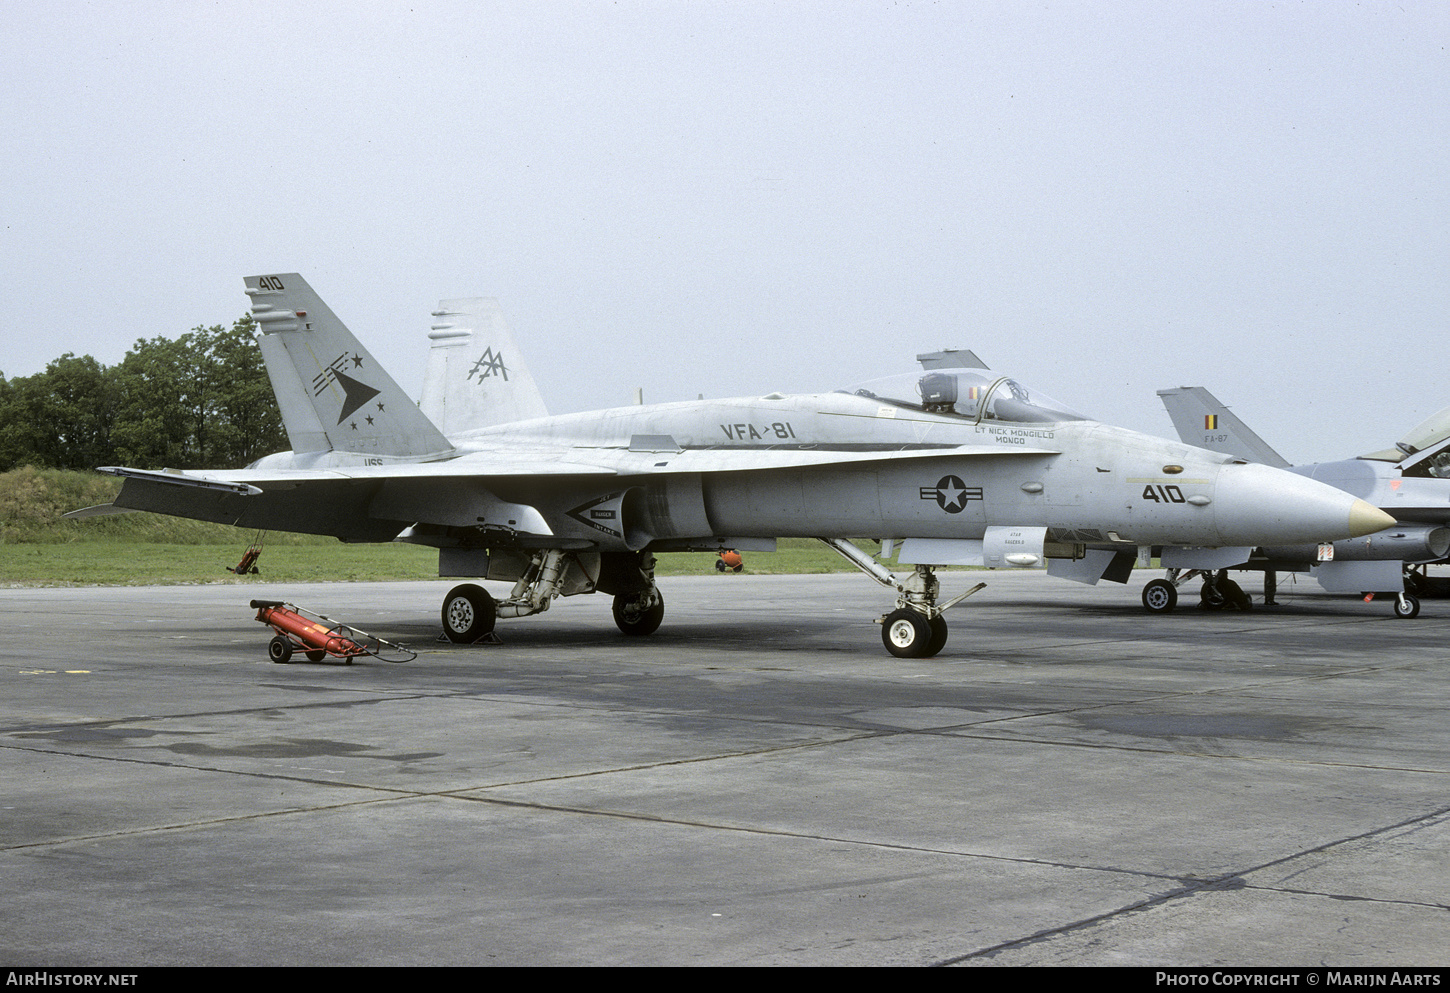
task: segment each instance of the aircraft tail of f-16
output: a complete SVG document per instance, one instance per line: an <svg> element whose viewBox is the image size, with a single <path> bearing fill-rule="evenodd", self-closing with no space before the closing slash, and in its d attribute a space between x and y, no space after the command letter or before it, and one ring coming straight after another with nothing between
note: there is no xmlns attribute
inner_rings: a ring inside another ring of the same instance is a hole
<svg viewBox="0 0 1450 993"><path fill-rule="evenodd" d="M1287 468L1291 465L1208 391L1201 387L1180 387L1157 391L1181 440L1189 444L1278 468Z"/></svg>
<svg viewBox="0 0 1450 993"><path fill-rule="evenodd" d="M1398 617L1414 617L1420 608L1414 592L1426 588L1423 566L1444 560L1450 549L1450 480L1446 476L1450 411L1442 411L1416 428L1395 449L1347 460L1292 466L1207 390L1201 387L1182 387L1157 391L1182 441L1331 484L1384 510L1395 518L1395 525L1372 535L1315 544L1271 544L1255 548L1249 558L1231 568L1265 572L1265 601L1274 602L1277 572L1309 572L1328 593L1393 593ZM1221 602L1217 586L1223 579L1209 572L1201 594L1205 604Z"/></svg>

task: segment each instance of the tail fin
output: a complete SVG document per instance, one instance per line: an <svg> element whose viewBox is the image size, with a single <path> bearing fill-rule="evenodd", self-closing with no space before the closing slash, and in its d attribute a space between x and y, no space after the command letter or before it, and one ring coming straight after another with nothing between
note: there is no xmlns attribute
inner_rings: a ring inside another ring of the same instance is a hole
<svg viewBox="0 0 1450 993"><path fill-rule="evenodd" d="M288 436L295 452L341 451L398 458L423 458L452 452L449 442L297 273L245 277L246 291L252 301L251 312L259 327L259 342Z"/></svg>
<svg viewBox="0 0 1450 993"><path fill-rule="evenodd" d="M441 300L430 335L431 345L420 406L423 412L449 436L494 425L547 416L547 408L507 326L497 300L485 298Z"/></svg>
<svg viewBox="0 0 1450 993"><path fill-rule="evenodd" d="M1235 456L1275 468L1287 468L1291 465L1233 414L1207 390L1201 387L1181 387L1157 391L1183 443Z"/></svg>

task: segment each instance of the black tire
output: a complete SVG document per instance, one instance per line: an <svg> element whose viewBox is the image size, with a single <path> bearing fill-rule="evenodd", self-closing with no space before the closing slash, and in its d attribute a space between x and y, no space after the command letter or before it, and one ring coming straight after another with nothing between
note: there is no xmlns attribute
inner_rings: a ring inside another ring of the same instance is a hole
<svg viewBox="0 0 1450 993"><path fill-rule="evenodd" d="M1144 607L1148 612L1161 614L1171 612L1176 606L1178 595L1174 584L1165 579L1155 579L1145 585L1142 594L1142 602Z"/></svg>
<svg viewBox="0 0 1450 993"><path fill-rule="evenodd" d="M496 607L493 597L481 587L475 584L463 584L452 589L442 603L441 617L445 635L451 642L470 645L494 630L496 622Z"/></svg>
<svg viewBox="0 0 1450 993"><path fill-rule="evenodd" d="M1251 610L1252 602L1248 595L1244 592L1241 586L1231 579L1225 578L1219 581L1219 591L1223 596L1225 607L1232 607L1242 610Z"/></svg>
<svg viewBox="0 0 1450 993"><path fill-rule="evenodd" d="M1221 610L1227 605L1221 591L1209 582L1205 582L1201 588L1200 595L1200 609L1211 610Z"/></svg>
<svg viewBox="0 0 1450 993"><path fill-rule="evenodd" d="M292 643L289 639L281 635L276 635L268 642L268 656L273 663L284 664L289 662L293 651Z"/></svg>
<svg viewBox="0 0 1450 993"><path fill-rule="evenodd" d="M947 622L943 616L938 615L929 619L929 624L932 632L925 657L929 658L937 656L943 649L947 641L949 632Z"/></svg>
<svg viewBox="0 0 1450 993"><path fill-rule="evenodd" d="M1397 597L1394 602L1394 612L1396 617L1404 619L1413 619L1420 613L1420 603L1417 597L1407 594L1402 599Z"/></svg>
<svg viewBox="0 0 1450 993"><path fill-rule="evenodd" d="M327 651L319 649L317 650L310 650L305 652L305 657L311 662L320 662L327 656Z"/></svg>
<svg viewBox="0 0 1450 993"><path fill-rule="evenodd" d="M882 620L882 641L888 652L897 658L923 658L927 656L933 637L932 626L927 617L915 611L903 608L892 612Z"/></svg>
<svg viewBox="0 0 1450 993"><path fill-rule="evenodd" d="M615 596L613 602L613 615L616 625L622 633L632 636L645 636L653 633L660 627L664 614L663 596L655 589L652 594L645 603L643 595L636 594Z"/></svg>

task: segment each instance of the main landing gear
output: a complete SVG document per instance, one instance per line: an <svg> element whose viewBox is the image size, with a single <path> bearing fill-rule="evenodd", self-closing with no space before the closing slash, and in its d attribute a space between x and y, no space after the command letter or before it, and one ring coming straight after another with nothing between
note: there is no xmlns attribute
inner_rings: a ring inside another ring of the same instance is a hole
<svg viewBox="0 0 1450 993"><path fill-rule="evenodd" d="M480 641L492 633L497 619L496 601L487 590L475 584L463 584L453 588L444 599L441 613L444 632L450 642L470 644Z"/></svg>
<svg viewBox="0 0 1450 993"><path fill-rule="evenodd" d="M1239 585L1227 575L1227 570L1209 571L1169 569L1167 578L1151 580L1143 589L1142 602L1145 609L1151 613L1168 613L1174 609L1178 600L1178 586L1201 574L1204 579L1200 592L1200 608L1212 610L1232 609L1249 610L1252 606L1252 602Z"/></svg>
<svg viewBox="0 0 1450 993"><path fill-rule="evenodd" d="M860 570L882 585L892 589L897 593L897 608L881 618L883 644L889 653L900 658L928 658L939 654L947 641L948 629L944 614L947 609L986 586L983 582L942 604L938 604L939 584L930 565L917 565L911 577L901 580L870 556L847 540L822 538L821 541L840 554Z"/></svg>
<svg viewBox="0 0 1450 993"><path fill-rule="evenodd" d="M1153 580L1145 585L1142 595L1143 607L1151 613L1166 613L1174 609L1178 599L1177 587L1197 576L1203 576L1199 607L1205 610L1252 610L1252 600L1235 581L1228 577L1227 570L1209 571L1169 569L1167 578ZM1403 590L1384 595L1394 598L1393 611L1397 618L1414 619L1420 613L1420 601L1411 591ZM1276 585L1266 584L1265 604L1275 604L1271 594ZM1378 594L1372 592L1362 595L1366 602L1372 602Z"/></svg>
<svg viewBox="0 0 1450 993"><path fill-rule="evenodd" d="M442 604L441 618L446 638L451 642L469 644L492 639L497 618L526 616L548 610L557 596L594 591L596 581L607 589L623 589L614 596L613 617L622 634L635 636L649 635L659 628L664 615L664 599L654 581L654 557L645 552L630 558L628 568L616 567L607 587L601 579L597 562L590 573L566 551L547 550L536 553L506 599L496 599L478 584L462 584L449 591Z"/></svg>

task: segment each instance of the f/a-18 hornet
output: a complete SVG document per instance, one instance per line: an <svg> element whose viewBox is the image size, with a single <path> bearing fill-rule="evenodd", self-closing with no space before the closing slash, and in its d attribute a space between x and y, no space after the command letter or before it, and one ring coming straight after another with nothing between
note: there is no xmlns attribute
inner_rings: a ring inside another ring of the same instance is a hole
<svg viewBox="0 0 1450 993"><path fill-rule="evenodd" d="M1265 601L1274 603L1277 572L1310 573L1326 591L1337 593L1392 593L1396 616L1413 619L1421 609L1415 592L1426 588L1425 564L1445 561L1450 546L1450 408L1443 409L1408 433L1394 448L1351 459L1292 466L1204 387L1180 387L1157 391L1182 441L1328 483L1376 505L1394 517L1397 524L1373 535L1316 545L1282 543L1254 548L1231 568L1265 572ZM1202 588L1202 601L1210 606L1233 601L1237 584L1228 585L1220 574L1208 573ZM1181 571L1170 578L1179 585L1191 576Z"/></svg>
<svg viewBox="0 0 1450 993"><path fill-rule="evenodd" d="M1393 523L1389 515L1334 487L1283 471L1099 423L1007 377L987 371L968 351L924 355L926 369L833 392L690 401L548 416L492 300L442 301L434 327L423 401L416 406L298 274L246 277L262 352L293 449L239 470L180 471L106 467L126 483L108 511L142 510L260 529L326 534L348 542L404 541L438 547L440 576L513 581L512 592L498 600L474 582L449 591L440 614L449 639L470 643L492 633L496 619L542 613L556 597L598 592L612 596L616 624L626 635L650 635L663 620L664 602L654 576L655 552L771 549L781 537L817 537L896 594L896 606L882 618L882 642L896 657L934 656L947 642L946 609L967 594L943 601L934 565L966 563L1005 568L1050 565L1053 573L1091 583L1129 571L1141 547L1168 546L1210 556L1220 547L1336 540L1375 532ZM900 579L853 539L878 539L913 571Z"/></svg>

